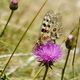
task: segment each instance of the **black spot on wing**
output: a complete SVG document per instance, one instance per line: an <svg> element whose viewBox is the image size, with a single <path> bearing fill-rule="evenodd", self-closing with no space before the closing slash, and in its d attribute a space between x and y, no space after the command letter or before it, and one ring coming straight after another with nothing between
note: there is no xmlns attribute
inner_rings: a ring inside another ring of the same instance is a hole
<svg viewBox="0 0 80 80"><path fill-rule="evenodd" d="M46 27L46 24L45 23L41 24L45 27Z"/></svg>
<svg viewBox="0 0 80 80"><path fill-rule="evenodd" d="M53 27L53 31L56 31L58 29L54 28Z"/></svg>
<svg viewBox="0 0 80 80"><path fill-rule="evenodd" d="M41 29L42 32L46 32L46 30L45 29Z"/></svg>
<svg viewBox="0 0 80 80"><path fill-rule="evenodd" d="M49 33L49 30L47 30L43 28L42 27L41 32L45 33Z"/></svg>
<svg viewBox="0 0 80 80"><path fill-rule="evenodd" d="M49 29L50 27L49 23L48 25L47 25Z"/></svg>

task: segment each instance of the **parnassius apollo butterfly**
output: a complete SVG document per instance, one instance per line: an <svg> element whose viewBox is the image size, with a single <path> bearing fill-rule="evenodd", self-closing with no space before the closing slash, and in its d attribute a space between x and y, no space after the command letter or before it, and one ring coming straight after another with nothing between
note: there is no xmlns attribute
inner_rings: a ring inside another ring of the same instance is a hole
<svg viewBox="0 0 80 80"><path fill-rule="evenodd" d="M62 18L61 15L58 13L55 14L52 10L50 11L48 11L45 15L42 22L40 35L38 41L39 44L43 44L50 40L52 40L55 44L56 39L58 39L61 34L62 30L62 20L61 22Z"/></svg>

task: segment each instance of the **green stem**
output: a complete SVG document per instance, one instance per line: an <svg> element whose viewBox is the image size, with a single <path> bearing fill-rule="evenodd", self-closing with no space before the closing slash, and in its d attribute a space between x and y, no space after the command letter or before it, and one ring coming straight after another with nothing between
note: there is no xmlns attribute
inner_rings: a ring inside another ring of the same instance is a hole
<svg viewBox="0 0 80 80"><path fill-rule="evenodd" d="M33 80L35 80L42 70L43 68L44 67L40 68L34 77Z"/></svg>
<svg viewBox="0 0 80 80"><path fill-rule="evenodd" d="M73 78L73 80L74 80L74 74L75 76L74 69L74 63L72 66Z"/></svg>
<svg viewBox="0 0 80 80"><path fill-rule="evenodd" d="M8 24L9 23L14 12L13 10L12 10L10 15L5 26L4 27L3 31L1 32L0 37L2 37L3 36Z"/></svg>
<svg viewBox="0 0 80 80"><path fill-rule="evenodd" d="M73 56L72 65L72 66L73 78L74 80L74 73L75 75L74 70L74 64L76 52L76 46L75 48Z"/></svg>
<svg viewBox="0 0 80 80"><path fill-rule="evenodd" d="M4 73L7 67L13 56L19 45L23 39L29 29L36 18L39 14L40 12L43 8L48 0L46 0L39 10L38 12L29 25L23 34L15 48L10 57L3 70L0 76L1 79L1 77ZM25 24L25 26L26 26L26 25Z"/></svg>
<svg viewBox="0 0 80 80"><path fill-rule="evenodd" d="M73 75L73 79L74 77L74 64L76 52L77 42L78 42L79 30L79 26L78 29L76 41L76 46L75 46L73 58L72 63Z"/></svg>
<svg viewBox="0 0 80 80"><path fill-rule="evenodd" d="M73 57L72 65L74 65L75 56L77 44L78 40L79 32L79 26L78 28L77 36L76 40L76 44Z"/></svg>
<svg viewBox="0 0 80 80"><path fill-rule="evenodd" d="M69 48L68 53L66 59L63 70L62 71L61 80L63 80L65 71L67 64L69 57L70 53L70 49Z"/></svg>
<svg viewBox="0 0 80 80"><path fill-rule="evenodd" d="M43 78L43 80L47 79L46 78L49 67L47 64L45 67L46 68L45 71Z"/></svg>

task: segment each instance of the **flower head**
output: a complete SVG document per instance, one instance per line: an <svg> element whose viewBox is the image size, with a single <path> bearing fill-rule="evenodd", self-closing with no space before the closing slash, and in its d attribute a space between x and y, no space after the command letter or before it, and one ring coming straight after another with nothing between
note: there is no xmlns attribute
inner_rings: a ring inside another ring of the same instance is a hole
<svg viewBox="0 0 80 80"><path fill-rule="evenodd" d="M50 41L45 44L37 45L34 49L33 53L35 53L33 54L37 56L35 57L37 57L39 61L41 61L45 64L46 63L50 63L48 64L52 63L51 64L59 59L62 55L62 51L59 45L55 44L51 41Z"/></svg>
<svg viewBox="0 0 80 80"><path fill-rule="evenodd" d="M11 0L10 5L10 9L12 10L16 10L18 7L18 0Z"/></svg>
<svg viewBox="0 0 80 80"><path fill-rule="evenodd" d="M76 45L76 37L74 35L70 34L67 39L65 43L67 49L73 49Z"/></svg>

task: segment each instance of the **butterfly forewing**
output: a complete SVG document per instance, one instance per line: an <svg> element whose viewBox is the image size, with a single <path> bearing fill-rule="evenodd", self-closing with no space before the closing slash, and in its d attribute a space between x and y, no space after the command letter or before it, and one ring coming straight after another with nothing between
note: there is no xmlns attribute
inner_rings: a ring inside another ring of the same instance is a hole
<svg viewBox="0 0 80 80"><path fill-rule="evenodd" d="M39 38L39 42L44 44L45 43L51 39L50 37L51 35L51 31L53 24L52 20L53 21L52 19L54 15L54 12L52 11L48 11L45 15L42 22L40 35Z"/></svg>
<svg viewBox="0 0 80 80"><path fill-rule="evenodd" d="M54 13L53 11L48 11L45 15L42 22L40 36L39 37L39 41L37 41L41 44L45 44L47 41L52 40L53 40L54 43L56 39L59 38L59 34L57 33L60 33L60 30L62 26L61 19L62 18L60 14L59 13L55 14Z"/></svg>

